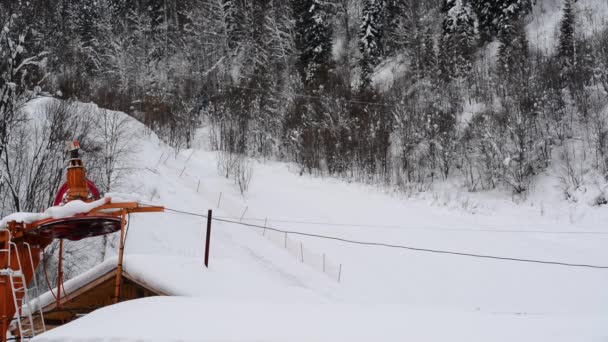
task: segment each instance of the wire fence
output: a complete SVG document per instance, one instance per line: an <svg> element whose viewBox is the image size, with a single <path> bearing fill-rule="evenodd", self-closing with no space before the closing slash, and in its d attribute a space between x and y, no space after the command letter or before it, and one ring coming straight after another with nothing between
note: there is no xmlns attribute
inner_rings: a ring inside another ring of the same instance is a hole
<svg viewBox="0 0 608 342"><path fill-rule="evenodd" d="M316 270L323 273L335 281L340 282L342 275L342 264L335 263L329 260L326 253L319 254L305 247L303 241L290 238L288 233L272 230L269 226L268 229L261 229L260 234L268 240L278 247L283 248L291 255L297 259L302 263L307 265Z"/></svg>
<svg viewBox="0 0 608 342"><path fill-rule="evenodd" d="M229 223L239 226L257 229L264 229L291 235L304 236L341 242L349 244L407 250L420 252L441 254L445 255L466 257L483 259L487 259L525 263L530 263L571 267L587 268L594 269L608 269L608 265L599 265L558 261L533 259L492 255L436 249L402 245L380 242L354 240L340 237L317 234L291 230L280 229L268 226L269 227L247 223L216 218L213 218L214 221ZM208 217L202 214L184 211L176 209L165 208L165 210L177 213L202 217Z"/></svg>

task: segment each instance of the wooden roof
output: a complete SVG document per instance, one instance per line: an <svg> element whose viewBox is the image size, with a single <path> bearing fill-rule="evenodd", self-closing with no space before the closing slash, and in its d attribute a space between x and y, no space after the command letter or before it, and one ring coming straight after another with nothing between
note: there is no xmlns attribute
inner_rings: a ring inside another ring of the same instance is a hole
<svg viewBox="0 0 608 342"><path fill-rule="evenodd" d="M101 288L110 282L113 287L116 275L116 266L113 269L89 282L82 285L75 290L73 290L62 297L61 304L62 307L69 303L79 299L83 296L92 295L95 289ZM158 289L151 285L144 279L138 277L134 277L125 270L122 271L123 282L123 287L127 286L131 283L144 289L155 295L165 296L170 295ZM47 312L56 309L57 304L55 301L43 307L43 312ZM121 296L121 298L128 299L124 296Z"/></svg>
<svg viewBox="0 0 608 342"><path fill-rule="evenodd" d="M117 268L116 266L89 281L80 284L75 289L72 285L70 291L62 298L60 307L58 309L56 301L53 301L42 308L45 323L47 330L55 328L89 313L97 309L114 304L114 298L115 280ZM121 301L129 300L153 296L163 296L170 295L156 288L144 279L140 277L136 277L123 270L122 274ZM34 315L36 329L40 329L42 325L37 311ZM11 325L11 333L16 336L20 335L16 329L16 324Z"/></svg>

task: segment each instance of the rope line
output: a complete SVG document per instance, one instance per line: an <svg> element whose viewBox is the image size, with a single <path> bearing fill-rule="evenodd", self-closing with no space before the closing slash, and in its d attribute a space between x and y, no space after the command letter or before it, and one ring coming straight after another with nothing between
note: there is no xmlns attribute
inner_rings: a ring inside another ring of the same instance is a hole
<svg viewBox="0 0 608 342"><path fill-rule="evenodd" d="M211 218L216 221L260 229L265 229L282 233L296 235L311 237L330 240L353 244L391 248L448 255L462 256L469 257L498 260L519 262L575 267L597 269L608 269L608 266L588 264L541 260L522 258L494 256L492 255L453 251L418 247L377 242L371 242L354 240L332 236L323 235L268 227L218 218ZM165 208L165 210L177 213L206 218L206 215L181 210Z"/></svg>

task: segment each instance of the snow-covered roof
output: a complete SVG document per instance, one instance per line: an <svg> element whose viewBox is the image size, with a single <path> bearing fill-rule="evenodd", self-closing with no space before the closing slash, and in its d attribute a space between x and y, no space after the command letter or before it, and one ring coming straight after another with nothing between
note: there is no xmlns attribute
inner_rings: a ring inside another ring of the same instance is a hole
<svg viewBox="0 0 608 342"><path fill-rule="evenodd" d="M56 218L54 219L69 217L82 213L86 213L111 201L111 199L106 197L92 202L85 202L78 200L71 201L61 206L54 206L47 209L42 213L20 212L11 214L3 218L0 222L0 229L5 228L8 222L15 221L21 223L30 223L49 218Z"/></svg>
<svg viewBox="0 0 608 342"><path fill-rule="evenodd" d="M498 341L502 342L519 341L543 341L546 336L555 336L558 341L593 340L593 328L605 323L601 317L542 315L531 317L527 315L490 314L473 311L465 312L390 305L358 305L342 303L294 303L290 301L244 301L225 299L220 300L178 297L150 297L124 302L96 310L90 314L35 338L34 341L121 341L125 342L146 341Z"/></svg>
<svg viewBox="0 0 608 342"><path fill-rule="evenodd" d="M124 257L123 264L123 271L127 275L135 280L139 280L160 293L169 294L180 293L178 288L169 283L167 278L164 278L154 271L155 265L159 267L172 267L167 264L171 258L160 258L157 256L130 255ZM118 264L118 257L112 257L85 272L69 280L64 283L64 292L62 296L63 298L66 292L68 295L74 292L116 269ZM55 299L53 293L49 291L32 300L38 306L39 304L43 308L54 303ZM56 293L56 287L52 290Z"/></svg>

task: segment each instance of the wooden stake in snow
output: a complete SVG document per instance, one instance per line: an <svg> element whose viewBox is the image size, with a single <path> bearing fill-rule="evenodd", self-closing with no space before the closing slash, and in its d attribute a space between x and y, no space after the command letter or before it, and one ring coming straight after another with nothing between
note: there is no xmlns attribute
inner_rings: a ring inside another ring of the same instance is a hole
<svg viewBox="0 0 608 342"><path fill-rule="evenodd" d="M220 192L218 200L217 208L219 209L220 208L220 204L222 196L222 192Z"/></svg>
<svg viewBox="0 0 608 342"><path fill-rule="evenodd" d="M240 218L241 223L248 209L248 205L244 210Z"/></svg>
<svg viewBox="0 0 608 342"><path fill-rule="evenodd" d="M339 265L338 281L339 283L341 280L342 264Z"/></svg>
<svg viewBox="0 0 608 342"><path fill-rule="evenodd" d="M265 218L264 226L263 235L264 237L265 235L267 224L267 218Z"/></svg>
<svg viewBox="0 0 608 342"><path fill-rule="evenodd" d="M301 242L300 241L301 258L301 262L304 263L303 247L303 243Z"/></svg>

